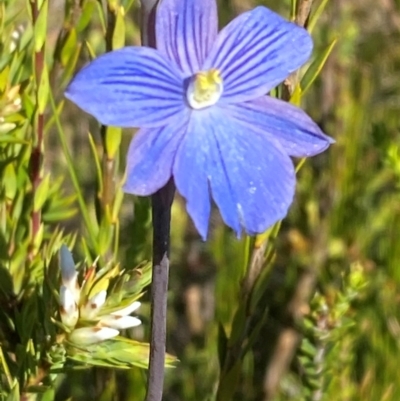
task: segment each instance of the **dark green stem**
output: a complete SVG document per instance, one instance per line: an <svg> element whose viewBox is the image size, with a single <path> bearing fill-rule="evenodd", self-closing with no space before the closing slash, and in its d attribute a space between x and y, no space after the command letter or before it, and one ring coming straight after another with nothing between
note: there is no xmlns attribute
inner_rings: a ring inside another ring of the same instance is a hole
<svg viewBox="0 0 400 401"><path fill-rule="evenodd" d="M151 331L149 365L146 401L161 401L163 392L166 343L167 298L169 271L169 253L171 208L175 190L175 188L172 178L167 184L152 196L153 249L152 277L151 294ZM142 45L146 46L155 47L156 43L155 34L155 17L158 0L141 0L142 10Z"/></svg>
<svg viewBox="0 0 400 401"><path fill-rule="evenodd" d="M161 401L163 390L166 341L167 298L169 271L170 217L171 219L171 207L175 190L174 184L171 178L169 183L152 196L153 245L152 285L151 286L151 329L150 352L148 378L146 401Z"/></svg>

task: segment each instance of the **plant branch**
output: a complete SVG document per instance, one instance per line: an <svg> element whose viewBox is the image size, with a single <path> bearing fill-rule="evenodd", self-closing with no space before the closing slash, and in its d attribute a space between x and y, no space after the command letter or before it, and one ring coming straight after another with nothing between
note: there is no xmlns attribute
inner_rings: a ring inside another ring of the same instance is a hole
<svg viewBox="0 0 400 401"><path fill-rule="evenodd" d="M295 20L296 24L302 27L307 27L307 22L310 15L312 6L313 4L313 0L300 0L298 4L297 14L295 18Z"/></svg>
<svg viewBox="0 0 400 401"><path fill-rule="evenodd" d="M39 90L40 85L44 68L45 58L45 45L44 42L40 49L35 49L33 57L33 64L35 76L36 88L36 101L37 113L36 113L33 125L33 146L30 158L29 166L29 170L32 187L33 198L35 198L35 194L42 180L43 152L44 120L44 112L40 110L39 105L41 100ZM41 210L35 210L35 206L32 211L31 219L32 229L32 244L35 244L35 239L40 229L41 221ZM37 23L40 11L38 1L31 2L32 23L35 28ZM30 258L33 258L33 247L30 253ZM48 6L45 2L41 7L46 7Z"/></svg>

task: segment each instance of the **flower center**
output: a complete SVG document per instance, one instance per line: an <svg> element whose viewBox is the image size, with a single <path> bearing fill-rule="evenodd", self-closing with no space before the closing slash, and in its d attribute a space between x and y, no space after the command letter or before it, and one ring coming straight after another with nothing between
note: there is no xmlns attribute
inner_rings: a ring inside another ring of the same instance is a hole
<svg viewBox="0 0 400 401"><path fill-rule="evenodd" d="M194 109L201 109L215 104L219 99L223 90L223 84L220 72L216 69L211 69L207 71L201 71L192 76L190 79L187 91L187 100L190 106Z"/></svg>

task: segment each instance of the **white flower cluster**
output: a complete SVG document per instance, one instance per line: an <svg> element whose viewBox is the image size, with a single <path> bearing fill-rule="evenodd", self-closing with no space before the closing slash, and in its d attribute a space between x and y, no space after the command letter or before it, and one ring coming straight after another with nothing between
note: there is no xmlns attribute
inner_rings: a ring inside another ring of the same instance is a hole
<svg viewBox="0 0 400 401"><path fill-rule="evenodd" d="M74 343L82 345L88 345L110 339L118 335L120 330L138 326L142 323L138 318L130 316L131 313L138 309L141 303L136 301L120 309L109 314L102 313L102 308L105 304L107 295L107 290L101 290L86 300L81 295L81 289L78 282L78 276L72 256L67 247L63 245L60 250L60 263L62 280L62 284L60 288L60 312L62 323L72 331L68 336L68 340Z"/></svg>

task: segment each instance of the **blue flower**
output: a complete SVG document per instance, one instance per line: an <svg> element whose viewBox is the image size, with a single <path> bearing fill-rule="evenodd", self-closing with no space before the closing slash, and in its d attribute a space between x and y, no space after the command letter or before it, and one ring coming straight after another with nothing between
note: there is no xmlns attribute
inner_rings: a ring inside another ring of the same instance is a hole
<svg viewBox="0 0 400 401"><path fill-rule="evenodd" d="M158 7L156 23L157 49L142 47L127 47L102 55L78 73L67 89L66 96L105 125L140 128L131 143L128 156L126 192L143 196L152 194L165 185L172 176L178 191L186 199L188 211L202 237L206 239L212 198L218 207L224 221L240 235L243 229L250 234L260 233L286 215L295 192L295 172L290 156L298 157L311 156L324 151L332 142L300 108L265 95L307 61L312 51L312 40L307 31L285 20L265 7L258 7L239 16L218 33L217 10L215 0L163 0Z"/></svg>

